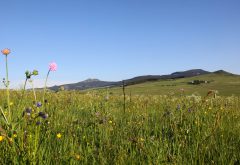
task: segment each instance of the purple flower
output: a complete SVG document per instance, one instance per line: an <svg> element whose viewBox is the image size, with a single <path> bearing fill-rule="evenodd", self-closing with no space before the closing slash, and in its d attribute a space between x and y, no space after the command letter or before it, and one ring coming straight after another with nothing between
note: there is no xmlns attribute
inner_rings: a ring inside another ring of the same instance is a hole
<svg viewBox="0 0 240 165"><path fill-rule="evenodd" d="M48 114L43 114L45 115L41 116L43 119L47 119L48 118Z"/></svg>
<svg viewBox="0 0 240 165"><path fill-rule="evenodd" d="M27 113L31 113L32 111L32 109L30 108L26 108L25 111Z"/></svg>
<svg viewBox="0 0 240 165"><path fill-rule="evenodd" d="M36 125L40 125L41 123L42 122L38 121L37 120Z"/></svg>
<svg viewBox="0 0 240 165"><path fill-rule="evenodd" d="M37 102L37 105L35 106L40 107L42 106L42 103L41 102Z"/></svg>
<svg viewBox="0 0 240 165"><path fill-rule="evenodd" d="M38 116L39 115L41 117L45 115L45 113L43 112L39 112Z"/></svg>

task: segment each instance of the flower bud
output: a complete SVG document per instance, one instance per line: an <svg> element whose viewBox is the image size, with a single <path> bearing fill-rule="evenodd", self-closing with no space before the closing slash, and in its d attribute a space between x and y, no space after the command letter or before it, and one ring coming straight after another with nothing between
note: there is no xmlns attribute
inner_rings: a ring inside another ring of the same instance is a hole
<svg viewBox="0 0 240 165"><path fill-rule="evenodd" d="M37 74L38 76L38 71L37 70L33 70L32 75L36 76Z"/></svg>

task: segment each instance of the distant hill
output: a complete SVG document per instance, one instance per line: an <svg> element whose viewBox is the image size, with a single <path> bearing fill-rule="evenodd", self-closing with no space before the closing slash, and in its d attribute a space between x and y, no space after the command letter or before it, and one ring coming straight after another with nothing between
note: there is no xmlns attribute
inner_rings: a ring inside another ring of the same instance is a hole
<svg viewBox="0 0 240 165"><path fill-rule="evenodd" d="M201 75L208 74L212 72L205 71L201 69L194 69L192 70L183 71L179 72L175 72L169 75L150 75L134 77L135 78L124 80L124 81L126 85L130 85L142 83L149 81L165 80L168 79L176 79L180 78L191 77Z"/></svg>
<svg viewBox="0 0 240 165"><path fill-rule="evenodd" d="M224 74L235 75L231 73L223 70L219 70L212 73L220 74Z"/></svg>
<svg viewBox="0 0 240 165"><path fill-rule="evenodd" d="M49 88L49 89L57 91L60 87L64 87L65 90L82 90L94 88L109 87L116 86L117 82L113 82L101 81L97 79L88 79L86 80L81 82L70 84L66 84L59 86L54 86Z"/></svg>
<svg viewBox="0 0 240 165"><path fill-rule="evenodd" d="M128 85L125 89L126 94L131 95L129 94L136 95L172 95L172 94L176 96L180 95L183 93L187 95L193 95L191 94L205 96L211 90L218 91L218 95L225 96L230 96L234 95L236 96L240 96L240 75L236 75L222 70L206 74L190 77L171 79L163 79L156 81L150 81L133 85ZM115 88L110 88L109 93L121 95L122 93L122 87L113 87ZM192 84L188 82L201 82Z"/></svg>
<svg viewBox="0 0 240 165"><path fill-rule="evenodd" d="M171 74L167 75L150 75L140 76L129 79L124 80L124 82L126 86L148 82L150 81L151 82L160 80L175 79L192 77L212 73L201 69L193 69L191 70L175 72ZM48 88L55 91L59 89L61 88L59 87L64 87L65 90L83 90L95 88L112 87L117 87L122 85L122 81L110 82L112 81L103 81L96 79L87 79L87 80L76 83L69 84L65 84L58 86L53 86Z"/></svg>

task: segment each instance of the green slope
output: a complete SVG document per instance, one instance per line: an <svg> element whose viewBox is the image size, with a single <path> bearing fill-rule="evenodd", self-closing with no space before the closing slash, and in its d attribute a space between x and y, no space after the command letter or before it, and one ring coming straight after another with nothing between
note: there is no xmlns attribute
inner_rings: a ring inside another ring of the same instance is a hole
<svg viewBox="0 0 240 165"><path fill-rule="evenodd" d="M186 94L190 95L191 94L195 94L204 96L210 90L216 90L220 93L218 94L224 96L229 96L233 95L240 96L240 77L239 75L235 75L223 73L212 73L205 75L197 76L189 78L184 78L173 80L163 80L152 82L148 82L140 84L128 86L126 88L126 94L133 94L158 95L162 95L169 94L173 93L177 95L181 93L180 89L184 89L185 93ZM193 80L198 80L211 81L211 83L207 84L194 85L190 85L187 83ZM121 86L116 88L111 88L110 91L114 94L122 94L122 90Z"/></svg>

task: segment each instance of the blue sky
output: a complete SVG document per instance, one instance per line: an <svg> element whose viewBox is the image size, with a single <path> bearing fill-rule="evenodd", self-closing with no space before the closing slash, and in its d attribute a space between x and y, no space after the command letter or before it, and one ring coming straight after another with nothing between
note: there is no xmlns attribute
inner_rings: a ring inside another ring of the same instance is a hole
<svg viewBox="0 0 240 165"><path fill-rule="evenodd" d="M240 0L40 0L36 1L30 0L7 0L9 1L0 0L0 18L1 22L0 31L0 48L10 48L13 52L9 55L10 75L12 85L15 85L24 80L24 74L25 70L29 70L38 69L40 74L36 79L39 86L45 78L49 62L54 61L58 64L58 71L51 74L49 85L70 82L77 82L89 78L95 78L112 81L125 79L140 75L153 74L166 74L177 71L199 68L211 71L223 69L240 75ZM4 57L0 61L0 78L5 77Z"/></svg>

